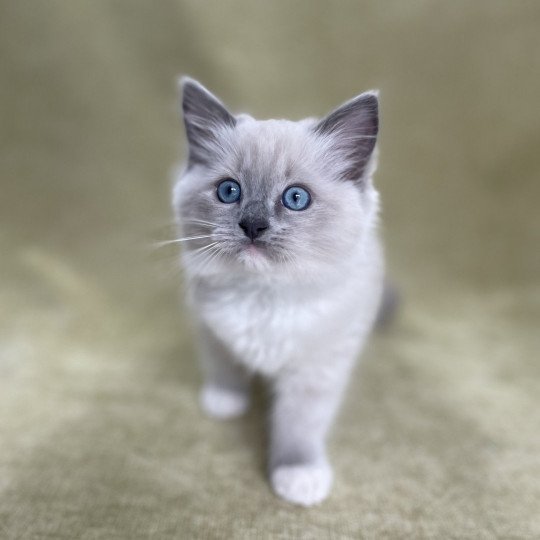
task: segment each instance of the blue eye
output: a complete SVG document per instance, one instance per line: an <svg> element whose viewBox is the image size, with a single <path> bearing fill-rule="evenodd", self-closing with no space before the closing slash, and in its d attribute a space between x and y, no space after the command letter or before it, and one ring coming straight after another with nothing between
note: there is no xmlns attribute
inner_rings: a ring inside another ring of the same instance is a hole
<svg viewBox="0 0 540 540"><path fill-rule="evenodd" d="M295 186L288 187L283 193L282 198L283 205L291 210L298 211L304 210L310 205L311 199L310 193L305 189L301 187Z"/></svg>
<svg viewBox="0 0 540 540"><path fill-rule="evenodd" d="M219 184L217 188L217 195L220 201L224 203L228 204L236 202L240 199L241 193L241 189L239 183L232 179L226 179Z"/></svg>

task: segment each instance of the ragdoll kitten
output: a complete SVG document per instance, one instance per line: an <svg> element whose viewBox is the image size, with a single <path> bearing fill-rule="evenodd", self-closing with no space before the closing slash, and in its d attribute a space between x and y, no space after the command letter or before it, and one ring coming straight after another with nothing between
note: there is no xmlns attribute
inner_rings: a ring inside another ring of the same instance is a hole
<svg viewBox="0 0 540 540"><path fill-rule="evenodd" d="M190 156L174 187L174 209L185 240L182 258L188 284L188 296L198 324L204 383L201 393L202 408L211 416L222 419L240 416L249 407L249 377L256 373L264 376L272 387L273 401L270 426L269 473L274 492L289 502L307 506L319 503L329 494L333 474L326 455L325 438L341 400L353 364L375 321L382 293L383 258L376 230L379 201L371 178L375 169L374 152L378 129L378 101L376 92L368 92L353 98L321 120L288 121L278 120L258 121L246 115L233 116L219 100L193 79L181 80L183 111Z"/></svg>

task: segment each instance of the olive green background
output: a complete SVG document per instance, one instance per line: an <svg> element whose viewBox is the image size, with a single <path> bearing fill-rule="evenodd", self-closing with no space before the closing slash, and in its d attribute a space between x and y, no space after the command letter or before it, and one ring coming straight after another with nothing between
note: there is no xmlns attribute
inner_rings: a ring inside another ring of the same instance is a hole
<svg viewBox="0 0 540 540"><path fill-rule="evenodd" d="M0 2L0 538L15 538L540 538L540 3L535 1L383 1L363 2L341 1L23 1ZM254 410L245 419L219 424L202 417L197 404L198 373L188 315L181 306L181 278L173 251L154 249L154 242L171 238L170 170L184 150L175 97L175 77L184 72L202 80L236 111L290 118L321 114L366 88L381 88L382 124L378 181L383 200L383 227L390 269L404 299L396 322L374 338L354 376L329 448L336 468L335 490L321 507L306 510L292 507L274 497L264 476L265 394L259 390Z"/></svg>

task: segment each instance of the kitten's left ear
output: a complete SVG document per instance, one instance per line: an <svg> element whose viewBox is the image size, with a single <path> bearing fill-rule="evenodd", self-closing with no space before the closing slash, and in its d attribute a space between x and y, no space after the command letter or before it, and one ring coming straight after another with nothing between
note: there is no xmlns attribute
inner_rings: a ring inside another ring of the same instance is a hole
<svg viewBox="0 0 540 540"><path fill-rule="evenodd" d="M219 146L217 139L219 131L224 127L233 128L236 124L236 118L229 113L223 104L217 98L198 82L188 77L182 77L179 81L182 94L182 108L187 137L189 144L189 164L207 164L212 160L214 147Z"/></svg>
<svg viewBox="0 0 540 540"><path fill-rule="evenodd" d="M339 160L346 164L341 173L344 179L351 180L361 183L367 170L367 166L376 144L378 131L378 91L369 91L358 96L342 105L316 124L314 129L317 134L331 137L333 140L332 144L340 155Z"/></svg>

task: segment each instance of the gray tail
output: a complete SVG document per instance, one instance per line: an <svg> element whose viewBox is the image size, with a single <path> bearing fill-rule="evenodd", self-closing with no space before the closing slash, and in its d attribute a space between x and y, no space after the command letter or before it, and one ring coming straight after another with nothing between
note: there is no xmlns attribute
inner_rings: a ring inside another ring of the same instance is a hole
<svg viewBox="0 0 540 540"><path fill-rule="evenodd" d="M387 280L385 280L383 292L380 306L376 321L376 327L380 329L385 327L392 322L396 315L397 310L400 303L400 296L397 288L395 284Z"/></svg>

